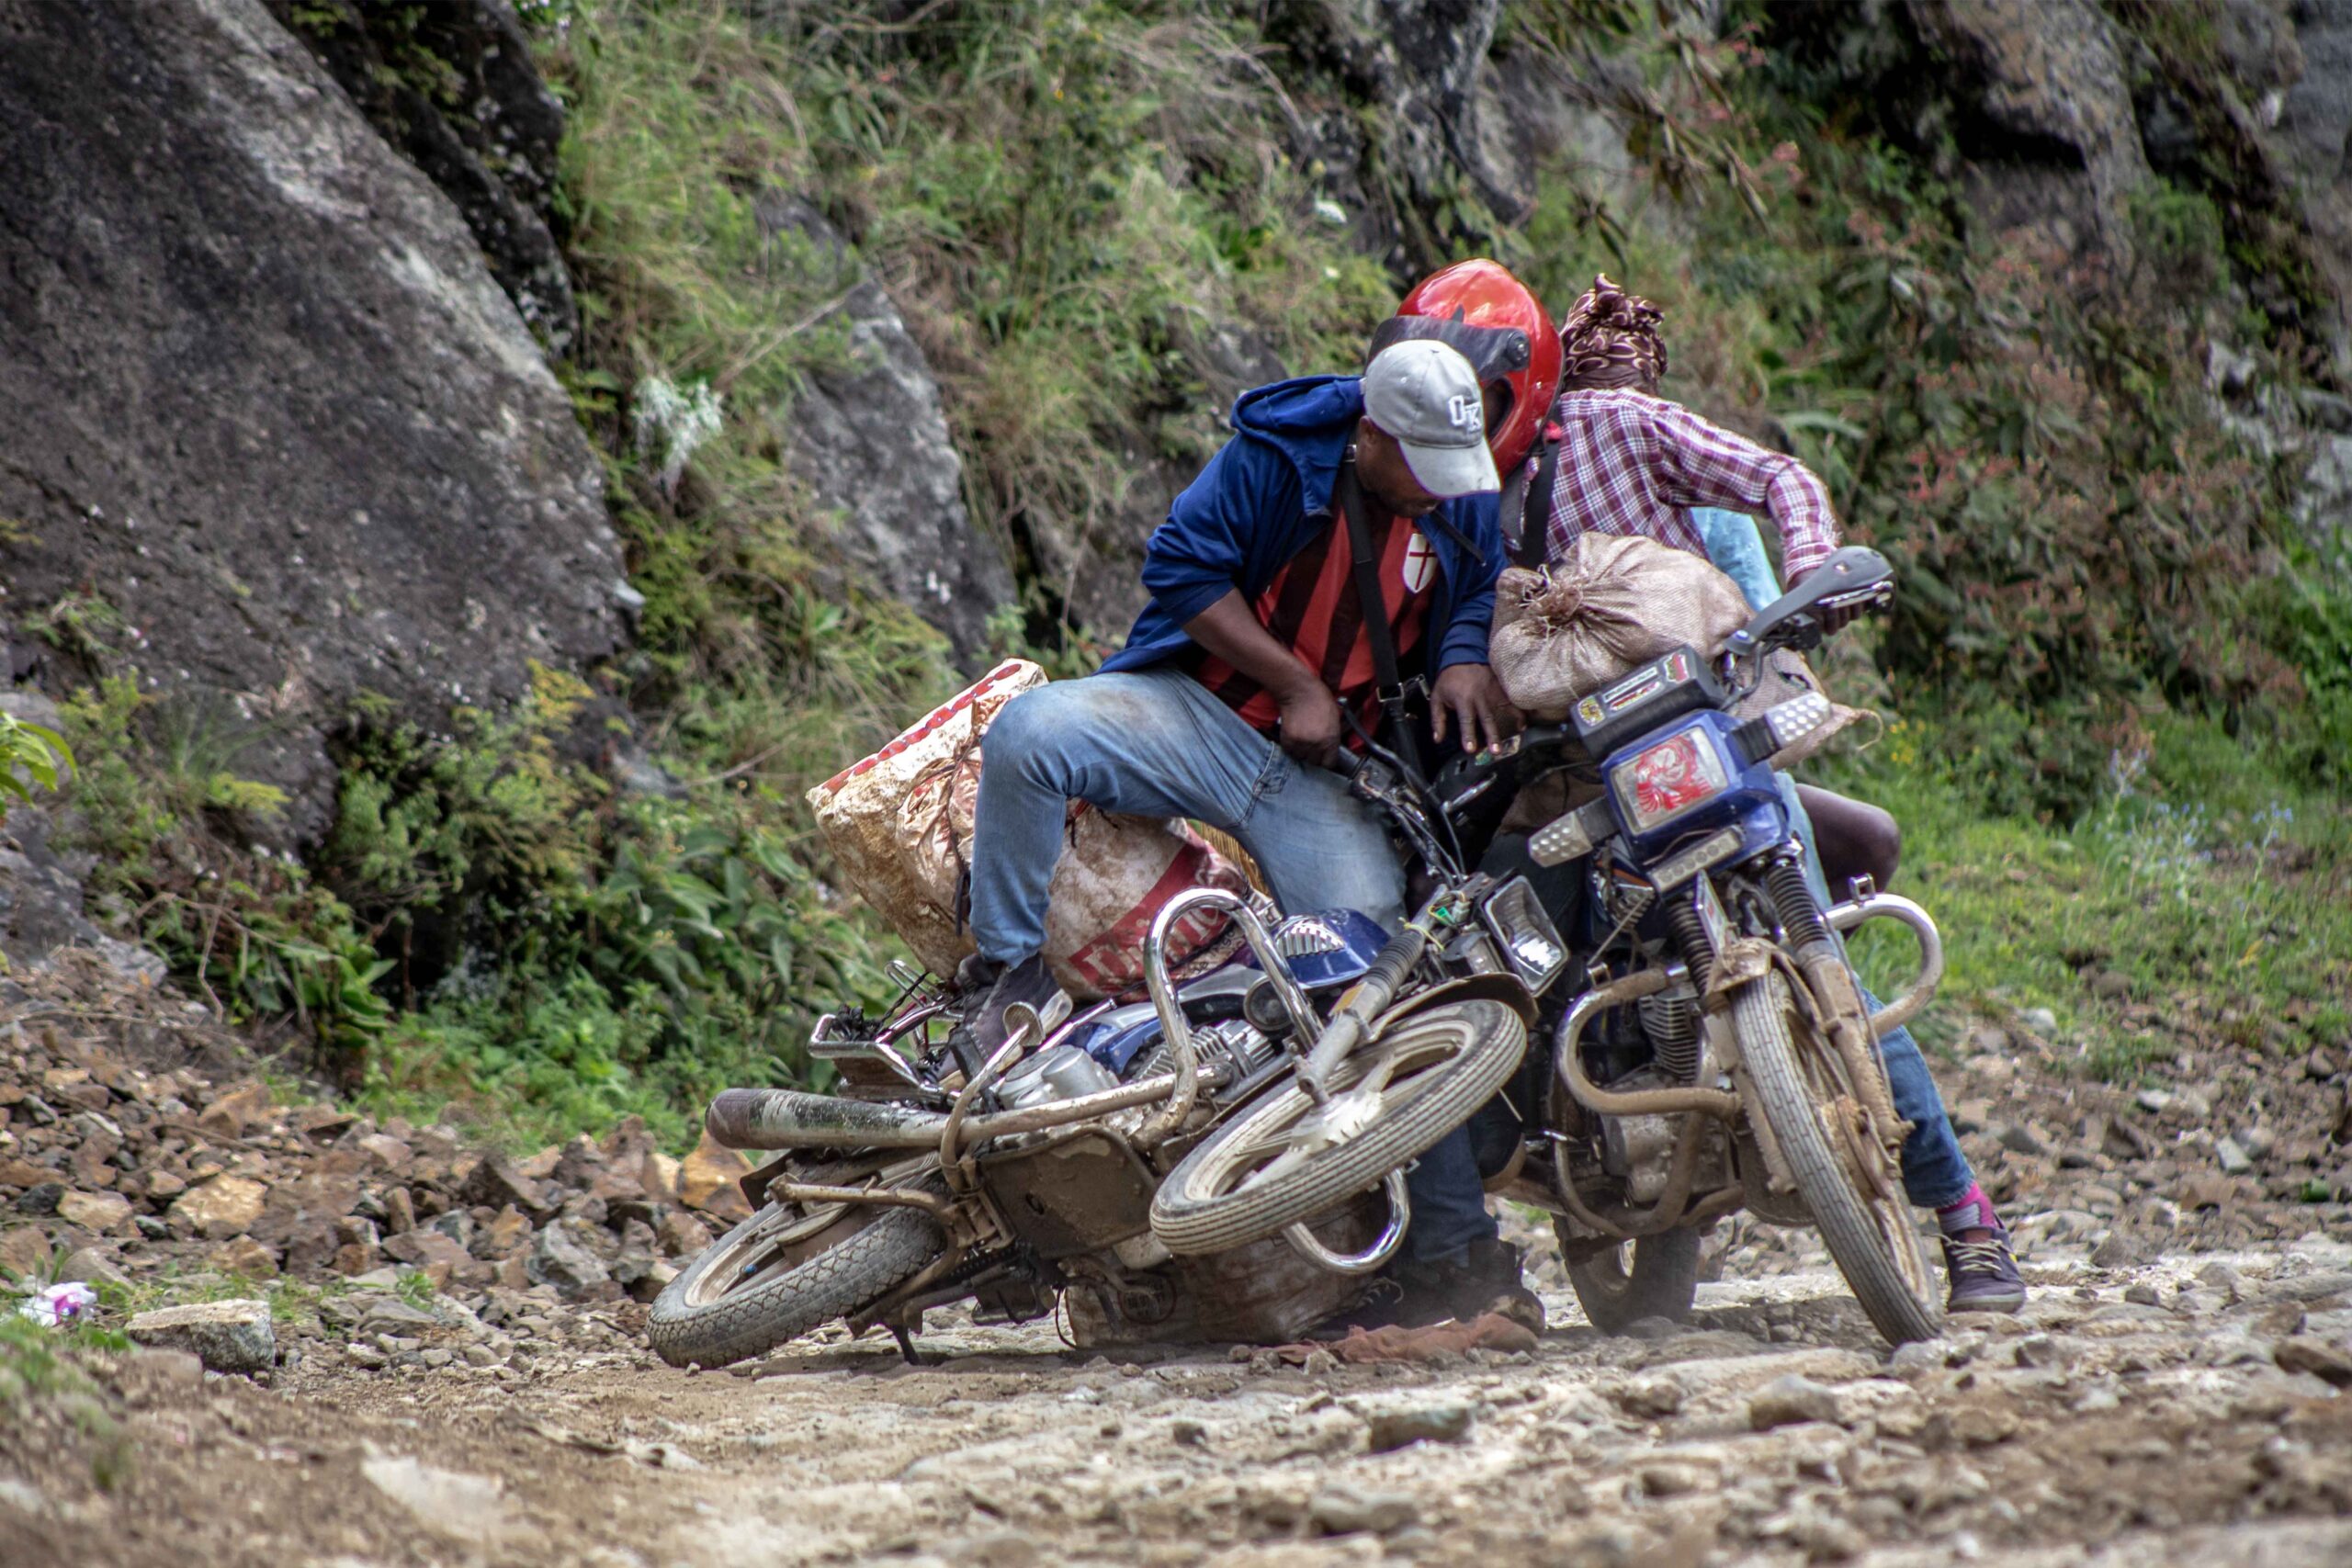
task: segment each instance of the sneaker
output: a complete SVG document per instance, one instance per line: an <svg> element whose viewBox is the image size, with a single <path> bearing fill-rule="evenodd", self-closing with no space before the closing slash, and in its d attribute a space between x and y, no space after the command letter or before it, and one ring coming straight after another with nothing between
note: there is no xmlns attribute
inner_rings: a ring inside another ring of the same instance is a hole
<svg viewBox="0 0 2352 1568"><path fill-rule="evenodd" d="M1442 1259L1409 1260L1395 1264L1369 1286L1367 1295L1355 1309L1318 1328L1315 1337L1341 1338L1351 1328L1419 1327L1450 1320L1467 1322L1489 1312L1503 1315L1540 1335L1546 1325L1543 1303L1523 1284L1521 1249L1498 1239L1472 1243L1463 1254Z"/></svg>
<svg viewBox="0 0 2352 1568"><path fill-rule="evenodd" d="M2020 1310L2028 1293L2009 1247L2009 1233L2001 1226L1984 1227L1973 1224L1951 1228L1948 1224L1941 1243L1949 1282L1947 1313L1982 1312L2013 1314ZM1985 1239L1966 1239L1954 1230L1987 1230Z"/></svg>
<svg viewBox="0 0 2352 1568"><path fill-rule="evenodd" d="M1010 1032L1006 1015L1013 1006L1023 1003L1042 1012L1061 989L1041 954L1034 954L1008 967L978 959L967 960L958 972L958 980L967 988L985 986L948 1041L968 1079L1002 1046Z"/></svg>

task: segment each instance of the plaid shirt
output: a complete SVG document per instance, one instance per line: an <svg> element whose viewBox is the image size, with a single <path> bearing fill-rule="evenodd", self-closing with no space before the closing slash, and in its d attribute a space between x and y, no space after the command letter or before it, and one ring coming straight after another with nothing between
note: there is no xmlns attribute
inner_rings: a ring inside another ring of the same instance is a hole
<svg viewBox="0 0 2352 1568"><path fill-rule="evenodd" d="M1838 544L1838 526L1826 488L1803 464L1716 426L1678 404L1630 389L1573 389L1560 396L1544 434L1562 442L1546 525L1545 558L1557 560L1584 532L1640 536L1704 556L1705 546L1689 509L1704 505L1770 516L1781 533L1783 579L1792 588L1832 554Z"/></svg>

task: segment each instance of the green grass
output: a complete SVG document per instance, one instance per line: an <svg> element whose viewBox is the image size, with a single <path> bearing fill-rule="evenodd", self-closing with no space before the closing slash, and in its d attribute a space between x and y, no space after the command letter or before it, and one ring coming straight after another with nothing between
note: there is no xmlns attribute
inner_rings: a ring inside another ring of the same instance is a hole
<svg viewBox="0 0 2352 1568"><path fill-rule="evenodd" d="M1874 751L1832 762L1822 781L1894 809L1905 826L1904 872L1896 889L1922 902L1939 920L1950 965L1929 1043L1950 1043L1956 1015L1975 1014L2013 1022L2029 1009L2048 1008L2059 1021L2052 1043L2088 1075L2127 1080L2188 1044L2249 1046L2284 1056L2339 1043L2352 1027L2352 807L2340 797L2297 784L2206 722L2163 716L2153 723L2145 753L2119 762L2115 788L2097 809L2070 828L1984 813L1974 791L1937 766L1932 723L1898 723ZM1857 942L1865 970L1890 984L1909 964L1908 937L1887 933Z"/></svg>

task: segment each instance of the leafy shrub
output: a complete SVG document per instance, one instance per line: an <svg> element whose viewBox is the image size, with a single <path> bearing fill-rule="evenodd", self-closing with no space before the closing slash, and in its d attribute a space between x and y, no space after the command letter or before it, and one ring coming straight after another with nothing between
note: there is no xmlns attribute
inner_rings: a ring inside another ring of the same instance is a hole
<svg viewBox="0 0 2352 1568"><path fill-rule="evenodd" d="M34 789L55 790L74 766L73 753L62 737L52 729L0 711L0 797L10 796L29 803ZM0 798L0 822L6 818L6 799Z"/></svg>

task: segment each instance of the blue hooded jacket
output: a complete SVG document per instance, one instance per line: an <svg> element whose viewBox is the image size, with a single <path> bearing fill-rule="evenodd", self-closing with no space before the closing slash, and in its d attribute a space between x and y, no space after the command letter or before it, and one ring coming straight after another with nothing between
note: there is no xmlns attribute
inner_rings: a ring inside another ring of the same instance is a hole
<svg viewBox="0 0 2352 1568"><path fill-rule="evenodd" d="M1102 665L1104 671L1144 669L1194 648L1183 626L1236 588L1253 604L1281 569L1330 525L1337 472L1363 405L1359 377L1321 376L1291 379L1245 392L1236 402L1230 421L1236 434L1172 503L1169 516L1148 539L1142 578L1151 596L1123 649ZM1432 674L1454 664L1487 662L1495 582L1505 561L1496 495L1449 500L1416 525L1431 547L1437 571L1424 645Z"/></svg>

